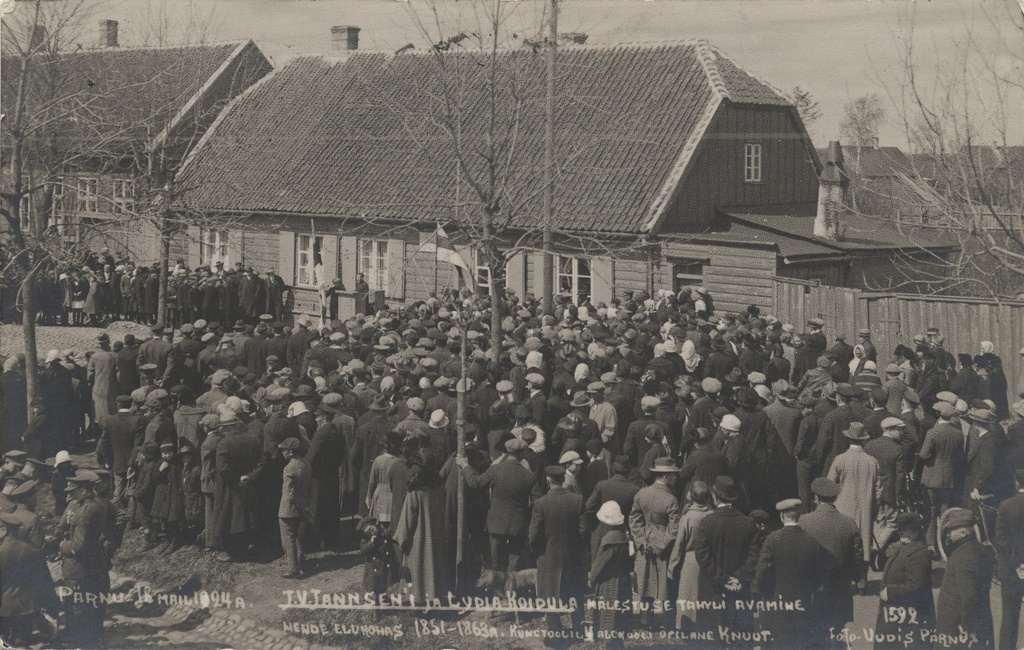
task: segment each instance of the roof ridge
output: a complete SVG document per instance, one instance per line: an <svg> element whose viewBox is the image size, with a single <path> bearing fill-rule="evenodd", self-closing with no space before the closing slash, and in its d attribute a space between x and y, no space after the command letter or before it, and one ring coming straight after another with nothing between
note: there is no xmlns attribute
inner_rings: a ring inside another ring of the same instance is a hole
<svg viewBox="0 0 1024 650"><path fill-rule="evenodd" d="M156 51L191 48L210 48L230 46L237 47L253 40L249 38L243 38L212 42L185 43L162 45L119 46L115 47L83 47L79 50L59 52L58 55L86 54L112 52L125 52Z"/></svg>
<svg viewBox="0 0 1024 650"><path fill-rule="evenodd" d="M720 49L704 40L703 47L712 51L714 56L723 58L737 69L741 71L755 81L773 92L786 102L787 105L793 106L795 105L788 95L772 84L755 74L745 67L740 65ZM731 100L727 93L725 97Z"/></svg>
<svg viewBox="0 0 1024 650"><path fill-rule="evenodd" d="M716 63L717 57L720 53L717 49L712 46L705 40L701 39L695 46L696 55L704 70L707 79L712 89L720 98L732 100Z"/></svg>

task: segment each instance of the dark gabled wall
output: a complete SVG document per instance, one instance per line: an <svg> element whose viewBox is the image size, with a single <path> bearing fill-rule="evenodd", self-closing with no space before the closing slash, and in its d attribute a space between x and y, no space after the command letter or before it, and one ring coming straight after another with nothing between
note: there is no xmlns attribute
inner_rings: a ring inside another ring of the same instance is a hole
<svg viewBox="0 0 1024 650"><path fill-rule="evenodd" d="M817 200L818 181L813 156L813 147L798 124L791 108L736 105L724 100L711 123L668 210L662 232L699 232L711 226L717 209L725 207L748 207L760 210L774 209L780 212L813 211ZM744 152L746 143L760 143L762 147L762 181L757 184L744 182Z"/></svg>

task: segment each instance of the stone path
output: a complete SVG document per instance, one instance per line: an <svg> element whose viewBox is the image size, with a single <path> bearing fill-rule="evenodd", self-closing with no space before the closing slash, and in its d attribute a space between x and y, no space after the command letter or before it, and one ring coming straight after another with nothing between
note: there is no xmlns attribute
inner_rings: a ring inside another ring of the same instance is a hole
<svg viewBox="0 0 1024 650"><path fill-rule="evenodd" d="M96 349L96 337L102 332L107 332L113 341L122 340L125 334L131 333L137 337L150 332L147 326L129 322L115 321L105 328L50 326L36 326L37 349L41 360L49 349L84 351ZM21 325L3 324L0 328L0 354L7 356L23 352L23 340Z"/></svg>

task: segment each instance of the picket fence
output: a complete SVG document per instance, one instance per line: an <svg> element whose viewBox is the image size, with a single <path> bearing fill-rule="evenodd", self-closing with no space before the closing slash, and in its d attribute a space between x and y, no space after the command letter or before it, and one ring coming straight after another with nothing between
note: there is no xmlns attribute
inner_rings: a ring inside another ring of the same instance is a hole
<svg viewBox="0 0 1024 650"><path fill-rule="evenodd" d="M911 345L916 334L924 334L929 327L937 327L945 339L945 349L954 354L963 353L980 354L980 341L993 341L996 355L1001 357L1007 378L1011 405L1024 388L1024 359L1019 353L1024 345L1024 301L994 301L972 298L874 292L848 288L827 286L814 282L775 278L775 316L783 322L793 323L799 332L809 319L817 317L825 320L825 332L830 342L837 333L846 334L848 344L855 344L857 331L862 328L870 328L878 353L879 366L889 363L898 344Z"/></svg>

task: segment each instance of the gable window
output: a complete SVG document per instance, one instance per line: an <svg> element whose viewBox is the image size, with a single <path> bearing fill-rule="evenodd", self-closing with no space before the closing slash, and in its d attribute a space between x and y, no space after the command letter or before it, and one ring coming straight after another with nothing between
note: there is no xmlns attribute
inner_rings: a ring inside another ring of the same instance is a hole
<svg viewBox="0 0 1024 650"><path fill-rule="evenodd" d="M127 179L116 179L113 181L112 212L116 214L134 213L135 209L135 184L133 180Z"/></svg>
<svg viewBox="0 0 1024 650"><path fill-rule="evenodd" d="M370 291L386 291L388 287L389 274L388 263L388 240L361 239L359 246L359 262L358 267L369 287Z"/></svg>
<svg viewBox="0 0 1024 650"><path fill-rule="evenodd" d="M578 304L590 298L591 294L591 280L590 261L584 258L558 256L557 260L558 264L558 289L560 293L567 293L571 296L574 303Z"/></svg>
<svg viewBox="0 0 1024 650"><path fill-rule="evenodd" d="M208 265L212 268L220 261L226 268L229 264L228 241L228 232L224 230L200 228L200 265Z"/></svg>
<svg viewBox="0 0 1024 650"><path fill-rule="evenodd" d="M296 241L295 261L296 265L295 272L295 286L315 287L322 283L320 276L323 270L321 253L324 241L322 236L298 235Z"/></svg>
<svg viewBox="0 0 1024 650"><path fill-rule="evenodd" d="M76 187L77 201L77 211L80 213L94 213L98 212L98 178L82 177L77 179Z"/></svg>
<svg viewBox="0 0 1024 650"><path fill-rule="evenodd" d="M745 146L745 154L744 158L745 170L745 182L761 182L762 178L762 148L760 143L747 143Z"/></svg>
<svg viewBox="0 0 1024 650"><path fill-rule="evenodd" d="M672 259L673 285L673 292L677 293L685 287L692 287L703 284L704 280L704 269L705 261L694 259Z"/></svg>

